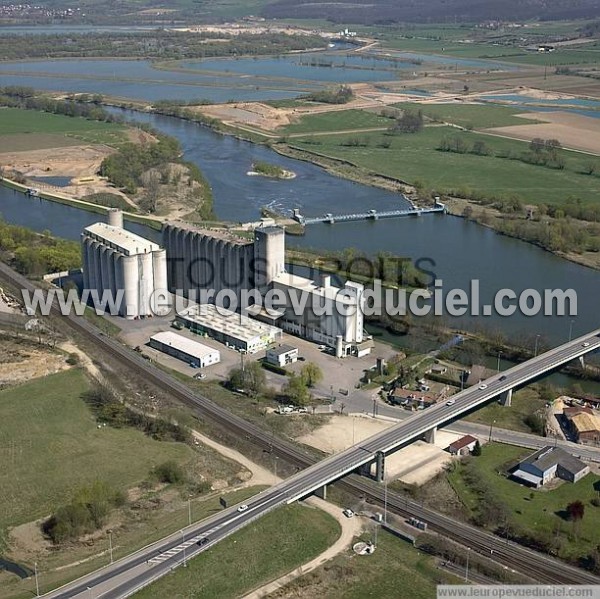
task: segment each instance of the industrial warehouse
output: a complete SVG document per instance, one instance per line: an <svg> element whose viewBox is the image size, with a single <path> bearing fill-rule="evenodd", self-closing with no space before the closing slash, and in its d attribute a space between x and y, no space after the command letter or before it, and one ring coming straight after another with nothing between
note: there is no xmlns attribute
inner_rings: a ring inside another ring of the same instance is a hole
<svg viewBox="0 0 600 599"><path fill-rule="evenodd" d="M285 230L280 227L270 226L256 228L252 242L223 231L205 230L177 225L167 225L162 233L171 266L169 274L169 289L173 292L180 291L192 300L197 299L202 288L208 288L217 293L222 290L230 290L240 302L241 291L256 289L264 296L270 290L278 290L285 299L283 309L268 314L258 306L250 306L246 312L253 317L286 332L333 348L337 357L355 356L361 357L369 354L373 346L371 337L365 334L363 326L364 288L361 284L347 281L343 289L333 286L329 276L324 276L319 283L307 278L287 273L285 267ZM294 308L294 300L300 293L309 296L300 314ZM245 345L246 340L229 342L236 345ZM180 316L183 324L186 319L188 313ZM247 318L245 326L252 321Z"/></svg>
<svg viewBox="0 0 600 599"><path fill-rule="evenodd" d="M191 332L212 338L228 346L247 353L252 354L265 349L281 339L282 331L276 327L210 304L192 306L179 313L176 318L176 322L188 328Z"/></svg>
<svg viewBox="0 0 600 599"><path fill-rule="evenodd" d="M82 246L85 287L99 292L124 290L124 300L121 305L120 315L133 319L168 313L167 298L154 292L165 290L189 299L192 306L177 314L177 321L194 332L215 338L231 347L250 353L260 351L279 340L283 331L332 348L338 358L350 356L363 357L370 353L374 343L363 329L364 286L348 281L343 288L332 286L330 276L323 276L319 282L286 272L285 263L285 231L282 227L268 226L255 228L253 241L222 230L208 230L169 224L163 228L164 249L158 245L123 229L123 216L119 210L109 212L109 224L97 223L85 229L82 234ZM217 294L225 292L242 306L243 292L257 292L263 297L273 290L284 300L278 310L264 311L260 305L250 305L242 317L227 305L216 311L212 305ZM298 310L297 296L305 296L306 300ZM209 296L202 300L203 291Z"/></svg>
<svg viewBox="0 0 600 599"><path fill-rule="evenodd" d="M188 363L193 367L204 368L213 364L220 362L220 352L215 349L198 342L173 332L167 331L155 334L150 339L149 345L158 350Z"/></svg>

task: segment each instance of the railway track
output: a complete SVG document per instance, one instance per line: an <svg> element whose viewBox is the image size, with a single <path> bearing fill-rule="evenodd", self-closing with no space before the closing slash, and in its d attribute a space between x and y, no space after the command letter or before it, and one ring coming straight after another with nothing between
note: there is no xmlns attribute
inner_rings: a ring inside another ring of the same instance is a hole
<svg viewBox="0 0 600 599"><path fill-rule="evenodd" d="M389 509L404 517L415 517L428 523L431 529L514 571L521 573L537 582L549 584L600 584L600 578L590 573L540 553L516 544L427 508L396 493L388 491L386 499L382 487L353 473L336 483L347 492L364 497L381 506L386 502ZM292 443L281 438L273 437L258 426L228 411L205 397L196 394L188 387L167 374L149 364L133 351L105 335L84 318L71 315L62 317L56 304L53 308L54 314L61 316L74 331L86 338L119 362L178 400L201 413L229 431L245 438L259 448L269 450L292 466L304 468L317 462L318 458ZM37 287L4 264L0 262L0 277L18 289L26 289L33 292Z"/></svg>

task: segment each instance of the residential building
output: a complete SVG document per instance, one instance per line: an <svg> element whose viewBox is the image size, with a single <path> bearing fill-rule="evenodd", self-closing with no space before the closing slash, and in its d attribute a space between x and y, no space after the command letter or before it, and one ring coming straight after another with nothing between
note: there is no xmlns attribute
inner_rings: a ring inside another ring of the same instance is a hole
<svg viewBox="0 0 600 599"><path fill-rule="evenodd" d="M575 407L573 408L566 408L563 413L567 423L569 430L578 443L587 445L600 446L600 417L590 408L583 408Z"/></svg>
<svg viewBox="0 0 600 599"><path fill-rule="evenodd" d="M445 449L453 455L457 455L461 456L471 454L477 443L477 439L470 435L466 435L452 443Z"/></svg>
<svg viewBox="0 0 600 599"><path fill-rule="evenodd" d="M590 469L586 464L560 447L547 446L532 454L520 463L512 473L514 478L528 485L538 488L557 478L571 482L576 482L589 473Z"/></svg>

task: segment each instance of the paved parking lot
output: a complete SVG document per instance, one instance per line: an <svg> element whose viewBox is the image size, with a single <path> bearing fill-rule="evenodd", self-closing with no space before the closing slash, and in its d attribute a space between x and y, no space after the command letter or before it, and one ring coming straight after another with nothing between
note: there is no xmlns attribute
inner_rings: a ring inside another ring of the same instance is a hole
<svg viewBox="0 0 600 599"><path fill-rule="evenodd" d="M375 365L378 356L388 360L397 352L389 346L376 341L374 350L370 355L363 358L350 357L342 359L337 358L329 352L320 350L318 344L283 333L282 342L298 348L301 360L287 367L290 371L298 373L306 363L313 362L321 368L324 378L312 391L315 396L323 398L332 396L341 401L351 397L356 410L367 411L372 405L373 390L367 391L355 389L365 370ZM167 355L146 345L151 336L162 331L176 331L171 327L172 317L159 317L141 320L128 320L111 316L111 321L122 329L120 338L128 345L134 348L139 346L152 360L190 376L196 374L200 370L192 368L185 362ZM241 366L241 354L212 339L199 336L184 329L176 333L219 350L221 355L221 362L203 370L209 379L226 380L232 368ZM288 378L265 370L268 385L279 391L286 382ZM247 361L264 359L265 351L243 357ZM339 393L340 389L348 390L348 397Z"/></svg>

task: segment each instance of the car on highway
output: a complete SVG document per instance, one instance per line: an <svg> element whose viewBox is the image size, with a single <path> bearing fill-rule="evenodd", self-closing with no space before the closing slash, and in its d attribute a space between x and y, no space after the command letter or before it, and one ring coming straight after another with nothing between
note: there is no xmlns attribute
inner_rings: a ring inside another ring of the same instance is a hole
<svg viewBox="0 0 600 599"><path fill-rule="evenodd" d="M249 506L247 504L243 504L238 507L237 511L241 513L247 511Z"/></svg>
<svg viewBox="0 0 600 599"><path fill-rule="evenodd" d="M199 546L203 546L209 542L209 538L207 537L205 537L197 541L197 545Z"/></svg>
<svg viewBox="0 0 600 599"><path fill-rule="evenodd" d="M483 383L481 384L480 384L478 388L481 390L483 390L487 389L487 384Z"/></svg>
<svg viewBox="0 0 600 599"><path fill-rule="evenodd" d="M584 342L583 344L582 342L582 347L587 347L591 344L588 342Z"/></svg>
<svg viewBox="0 0 600 599"><path fill-rule="evenodd" d="M507 380L505 379L507 378L506 375L501 375L503 376L500 376L498 380L501 381Z"/></svg>
<svg viewBox="0 0 600 599"><path fill-rule="evenodd" d="M455 399L451 399L446 402L447 407L448 406L451 406L455 404Z"/></svg>

